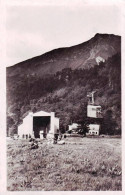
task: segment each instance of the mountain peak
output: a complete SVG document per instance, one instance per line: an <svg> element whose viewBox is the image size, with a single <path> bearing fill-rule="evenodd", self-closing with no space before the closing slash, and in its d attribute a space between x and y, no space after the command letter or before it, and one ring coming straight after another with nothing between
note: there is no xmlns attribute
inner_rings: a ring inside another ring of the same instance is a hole
<svg viewBox="0 0 125 195"><path fill-rule="evenodd" d="M121 51L121 38L122 37L111 34L105 34L97 33L95 36L86 42L70 47L56 49L48 52L44 54L30 59L17 64L13 66L7 68L7 74L10 78L10 76L21 75L19 74L25 75L34 73L41 77L45 76L48 74L54 74L58 71L60 71L65 68L77 69L81 68L84 69L88 69L95 66L96 65L98 65L98 60L96 59L103 59L103 61L107 60L108 58Z"/></svg>
<svg viewBox="0 0 125 195"><path fill-rule="evenodd" d="M120 37L122 36L112 34L102 33L96 33L94 37L98 38L101 37L106 37L104 38L109 37Z"/></svg>

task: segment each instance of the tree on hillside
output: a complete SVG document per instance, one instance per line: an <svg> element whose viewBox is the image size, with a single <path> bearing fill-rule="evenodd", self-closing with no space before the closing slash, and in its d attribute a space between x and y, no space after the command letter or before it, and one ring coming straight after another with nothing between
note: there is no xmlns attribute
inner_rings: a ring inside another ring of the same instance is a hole
<svg viewBox="0 0 125 195"><path fill-rule="evenodd" d="M112 110L107 110L104 116L104 120L102 126L102 133L106 134L110 134L111 135L115 134L115 132L117 125L116 121L113 119L112 115L112 113L113 115Z"/></svg>
<svg viewBox="0 0 125 195"><path fill-rule="evenodd" d="M7 136L9 136L9 129L14 125L14 121L12 117L8 116L7 117Z"/></svg>

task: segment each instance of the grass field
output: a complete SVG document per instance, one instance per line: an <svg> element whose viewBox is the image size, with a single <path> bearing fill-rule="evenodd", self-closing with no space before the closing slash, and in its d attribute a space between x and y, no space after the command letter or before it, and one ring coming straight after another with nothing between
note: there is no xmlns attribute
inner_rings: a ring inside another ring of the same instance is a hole
<svg viewBox="0 0 125 195"><path fill-rule="evenodd" d="M39 149L30 150L30 143L26 140L7 140L7 180L7 190L12 191L38 191L87 191L107 191L105 190L114 191L118 191L122 190L122 184L121 161L121 139L115 138L70 138L65 138L65 145L58 145L48 144L47 140L41 141L39 139Z"/></svg>

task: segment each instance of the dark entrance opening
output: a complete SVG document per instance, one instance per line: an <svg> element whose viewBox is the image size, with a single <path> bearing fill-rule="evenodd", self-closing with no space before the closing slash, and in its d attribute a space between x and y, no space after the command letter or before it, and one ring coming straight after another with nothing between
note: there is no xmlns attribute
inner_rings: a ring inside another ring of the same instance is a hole
<svg viewBox="0 0 125 195"><path fill-rule="evenodd" d="M38 117L33 117L33 129L35 138L40 138L40 131L43 131L43 135L45 138L50 128L50 116L36 116Z"/></svg>

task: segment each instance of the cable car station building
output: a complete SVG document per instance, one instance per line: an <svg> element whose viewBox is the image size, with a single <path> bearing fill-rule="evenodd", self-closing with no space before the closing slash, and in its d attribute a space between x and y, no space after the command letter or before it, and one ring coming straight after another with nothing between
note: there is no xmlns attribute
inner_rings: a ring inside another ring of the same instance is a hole
<svg viewBox="0 0 125 195"><path fill-rule="evenodd" d="M35 113L31 112L23 119L23 123L22 124L18 126L18 132L19 138L26 138L26 139L31 137L40 138L45 138L49 136L54 136L54 132L58 129L59 129L59 118L55 117L55 113L53 112L47 113L49 112L40 111Z"/></svg>

